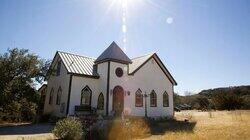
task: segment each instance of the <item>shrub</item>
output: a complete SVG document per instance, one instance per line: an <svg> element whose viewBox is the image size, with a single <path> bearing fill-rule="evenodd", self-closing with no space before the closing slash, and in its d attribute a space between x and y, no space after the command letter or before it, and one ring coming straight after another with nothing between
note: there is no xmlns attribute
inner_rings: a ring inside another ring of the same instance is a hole
<svg viewBox="0 0 250 140"><path fill-rule="evenodd" d="M244 102L242 98L237 94L233 92L225 93L227 92L222 92L218 93L215 93L217 94L213 95L212 100L214 104L215 108L215 109L222 110L226 110L224 109L229 110L240 109L243 105Z"/></svg>
<svg viewBox="0 0 250 140"><path fill-rule="evenodd" d="M21 104L22 106L21 110L22 120L30 121L35 119L36 115L36 113L37 105L35 103L27 101L25 98L21 100Z"/></svg>
<svg viewBox="0 0 250 140"><path fill-rule="evenodd" d="M3 111L4 111L4 116L5 120L10 121L16 122L20 122L22 120L22 116L21 111L22 106L19 102L15 101L12 101L10 104L6 105Z"/></svg>
<svg viewBox="0 0 250 140"><path fill-rule="evenodd" d="M6 105L2 108L0 110L0 119L4 121L16 122L27 121L33 121L36 116L36 111L37 105L35 103L27 101L25 98L18 101L13 101Z"/></svg>
<svg viewBox="0 0 250 140"><path fill-rule="evenodd" d="M82 138L83 131L81 122L77 119L73 117L67 117L67 118L60 120L56 123L56 125L53 130L52 132L57 138L61 139L72 140L70 139L74 140L78 140Z"/></svg>

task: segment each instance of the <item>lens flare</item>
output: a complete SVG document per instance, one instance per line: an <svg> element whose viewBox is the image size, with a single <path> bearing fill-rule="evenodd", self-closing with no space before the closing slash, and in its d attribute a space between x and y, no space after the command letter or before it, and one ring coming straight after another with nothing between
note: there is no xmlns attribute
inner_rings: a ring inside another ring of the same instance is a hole
<svg viewBox="0 0 250 140"><path fill-rule="evenodd" d="M127 44L131 41L126 38L129 37L129 31L131 30L127 29L131 26L129 23L129 18L132 16L137 16L135 15L139 12L143 12L143 10L137 10L143 7L145 11L145 8L151 8L154 10L160 11L160 13L164 16L166 16L170 14L173 15L175 15L175 13L170 11L170 9L166 9L166 4L168 4L168 2L162 1L163 2L152 0L103 0L109 4L108 9L113 9L117 10L115 12L119 13L120 18L121 22L120 29L122 34L121 34L120 38L123 45L123 50L126 51L127 49ZM174 20L174 18L172 17L167 17L165 22L168 24L173 24Z"/></svg>

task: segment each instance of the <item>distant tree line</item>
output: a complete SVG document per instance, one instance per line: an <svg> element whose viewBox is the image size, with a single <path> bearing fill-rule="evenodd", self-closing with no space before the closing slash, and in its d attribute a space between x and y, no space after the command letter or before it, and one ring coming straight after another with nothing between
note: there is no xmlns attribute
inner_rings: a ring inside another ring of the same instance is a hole
<svg viewBox="0 0 250 140"><path fill-rule="evenodd" d="M190 105L193 109L208 110L212 109L221 110L225 110L246 109L250 109L250 86L236 86L238 87L234 87L218 88L214 89L204 90L197 94L192 94L188 96L181 96L177 94L174 95L174 102L175 106L181 105L182 104L186 104Z"/></svg>
<svg viewBox="0 0 250 140"><path fill-rule="evenodd" d="M29 53L29 50L23 49L13 48L15 49L10 49L5 53L0 55L0 121L29 121L33 120L36 115L39 101L40 98L35 89L35 83L40 83L44 80L45 76L50 64L50 61L47 61L40 58L37 55Z"/></svg>

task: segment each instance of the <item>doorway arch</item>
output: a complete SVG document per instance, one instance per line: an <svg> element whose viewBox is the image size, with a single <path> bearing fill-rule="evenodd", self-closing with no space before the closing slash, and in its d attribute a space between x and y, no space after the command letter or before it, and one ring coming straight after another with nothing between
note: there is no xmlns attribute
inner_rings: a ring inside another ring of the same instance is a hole
<svg viewBox="0 0 250 140"><path fill-rule="evenodd" d="M116 86L113 90L113 111L114 111L116 116L120 116L122 114L124 107L124 91L122 87L120 86Z"/></svg>

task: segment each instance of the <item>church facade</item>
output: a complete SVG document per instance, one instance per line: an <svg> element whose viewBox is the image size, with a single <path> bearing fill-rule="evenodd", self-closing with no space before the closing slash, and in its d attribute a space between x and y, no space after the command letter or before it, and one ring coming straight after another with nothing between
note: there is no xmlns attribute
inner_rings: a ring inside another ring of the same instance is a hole
<svg viewBox="0 0 250 140"><path fill-rule="evenodd" d="M173 117L174 113L173 100L174 86L178 84L176 82L162 62L156 53L146 55L131 59L125 54L114 41L97 59L58 51L55 55L50 68L55 70L55 72L47 76L47 92L44 107L44 113L50 113L59 117L70 115L75 115L75 106L90 106L96 108L98 113L107 116L115 114L118 115L123 113L132 116L146 116L153 117L166 116Z"/></svg>

